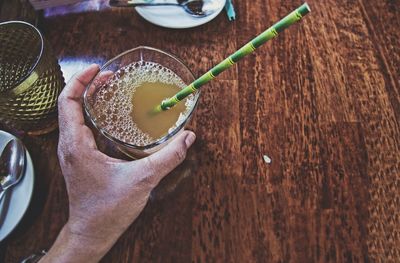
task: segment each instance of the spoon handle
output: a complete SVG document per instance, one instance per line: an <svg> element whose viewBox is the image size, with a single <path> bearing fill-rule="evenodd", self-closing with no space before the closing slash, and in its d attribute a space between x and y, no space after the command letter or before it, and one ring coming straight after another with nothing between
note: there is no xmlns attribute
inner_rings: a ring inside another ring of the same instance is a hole
<svg viewBox="0 0 400 263"><path fill-rule="evenodd" d="M180 5L177 1L173 0L150 1L142 0L110 0L109 2L110 6L117 7L128 7L147 6L180 6Z"/></svg>
<svg viewBox="0 0 400 263"><path fill-rule="evenodd" d="M10 197L11 197L9 192L4 191L0 193L0 200L2 203L1 207L0 208L0 230L4 224L5 218L9 210L10 204Z"/></svg>

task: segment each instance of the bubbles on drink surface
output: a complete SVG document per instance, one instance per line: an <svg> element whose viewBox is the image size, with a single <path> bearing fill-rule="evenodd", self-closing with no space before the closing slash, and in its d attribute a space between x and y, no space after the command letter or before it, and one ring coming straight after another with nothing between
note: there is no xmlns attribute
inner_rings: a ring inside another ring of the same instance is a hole
<svg viewBox="0 0 400 263"><path fill-rule="evenodd" d="M122 141L132 144L142 146L150 144L161 138L154 138L138 128L131 115L132 111L135 106L132 103L132 97L134 96L136 89L140 87L143 83L162 83L176 86L182 89L187 86L182 79L172 71L157 63L140 61L128 65L120 69L115 73L105 71L101 73L97 79L101 81L102 77L108 80L97 90L92 99L92 106L98 126L114 137ZM194 95L189 95L185 102L185 110L180 114L175 123L167 132L171 132L182 123L185 121L187 115L194 104Z"/></svg>

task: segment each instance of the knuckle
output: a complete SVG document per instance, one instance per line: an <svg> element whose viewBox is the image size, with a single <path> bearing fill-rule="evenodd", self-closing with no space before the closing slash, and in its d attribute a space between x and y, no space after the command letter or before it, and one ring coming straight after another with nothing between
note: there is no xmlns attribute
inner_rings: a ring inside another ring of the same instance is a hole
<svg viewBox="0 0 400 263"><path fill-rule="evenodd" d="M58 152L58 156L61 166L68 166L73 164L75 159L73 153L72 153L69 151L65 151L59 150Z"/></svg>
<svg viewBox="0 0 400 263"><path fill-rule="evenodd" d="M140 178L140 185L144 188L148 188L150 189L154 187L158 183L159 171L158 169L160 165L152 159L148 157L145 161L143 173L141 177Z"/></svg>
<svg viewBox="0 0 400 263"><path fill-rule="evenodd" d="M146 158L145 161L146 159L145 163L144 168L145 166L144 172L147 174L153 175L157 173L156 167L159 165L151 158Z"/></svg>
<svg viewBox="0 0 400 263"><path fill-rule="evenodd" d="M186 149L183 145L181 146L174 151L174 154L176 158L175 159L177 163L178 164L182 162L186 157Z"/></svg>
<svg viewBox="0 0 400 263"><path fill-rule="evenodd" d="M79 157L79 152L76 146L73 146L76 144L71 144L67 145L66 143L60 142L57 149L57 154L59 159L62 164L66 165L75 163Z"/></svg>

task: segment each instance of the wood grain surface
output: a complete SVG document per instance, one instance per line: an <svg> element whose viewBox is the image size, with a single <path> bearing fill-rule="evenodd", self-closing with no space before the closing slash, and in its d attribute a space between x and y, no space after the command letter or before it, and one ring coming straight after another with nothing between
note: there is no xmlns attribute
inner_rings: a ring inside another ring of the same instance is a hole
<svg viewBox="0 0 400 263"><path fill-rule="evenodd" d="M400 2L396 0L379 1L357 0L309 0L312 11L301 23L292 27L204 87L200 104L190 127L197 133L197 140L186 161L157 188L144 211L101 262L399 262L400 252ZM52 8L36 14L38 26L52 45L67 79L75 72L93 62L101 64L123 51L141 45L156 47L178 55L198 76L299 5L301 1L254 0L234 2L238 19L230 23L224 13L205 25L191 29L175 30L158 27L147 22L131 9L110 9L105 2L87 2L67 8ZM0 262L17 262L28 255L50 247L68 217L68 200L56 154L58 131L39 137L22 137L33 158L36 174L36 181L33 201L22 222L0 247ZM32 22L32 15L21 11L21 2L6 1L0 7L1 21L22 17ZM268 164L263 159L265 154L273 161Z"/></svg>

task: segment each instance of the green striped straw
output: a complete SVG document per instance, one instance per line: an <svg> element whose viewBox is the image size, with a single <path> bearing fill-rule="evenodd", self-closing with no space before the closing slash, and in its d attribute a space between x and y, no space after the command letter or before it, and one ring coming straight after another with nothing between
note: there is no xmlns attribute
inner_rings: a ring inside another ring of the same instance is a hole
<svg viewBox="0 0 400 263"><path fill-rule="evenodd" d="M302 17L306 15L311 11L307 3L305 3L299 7L281 20L262 33L228 57L199 78L170 98L163 100L160 105L157 105L154 109L155 113L170 109L182 100L210 81L244 57L254 51L269 40L277 36L282 31L301 19Z"/></svg>

